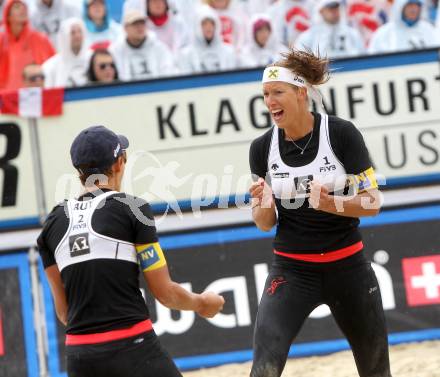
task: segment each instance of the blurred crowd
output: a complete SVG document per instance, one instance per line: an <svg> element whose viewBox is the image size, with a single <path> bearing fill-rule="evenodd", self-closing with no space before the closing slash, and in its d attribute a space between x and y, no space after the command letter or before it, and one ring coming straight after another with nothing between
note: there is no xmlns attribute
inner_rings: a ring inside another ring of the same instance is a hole
<svg viewBox="0 0 440 377"><path fill-rule="evenodd" d="M127 0L0 0L0 90L14 90L21 87L69 87L135 80L264 66L277 60L289 46L316 51L331 58L336 58L419 49L440 46L440 16L437 16L438 0Z"/></svg>

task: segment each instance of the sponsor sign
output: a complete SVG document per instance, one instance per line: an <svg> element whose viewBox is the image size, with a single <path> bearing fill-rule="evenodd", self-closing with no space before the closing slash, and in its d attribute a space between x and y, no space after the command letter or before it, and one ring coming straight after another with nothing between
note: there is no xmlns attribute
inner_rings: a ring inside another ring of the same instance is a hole
<svg viewBox="0 0 440 377"><path fill-rule="evenodd" d="M268 130L272 123L261 92L261 69L115 85L109 91L107 87L67 89L65 96L64 113L61 117L40 119L38 125L46 202L48 212L60 200L77 195L81 190L77 174L72 168L69 153L72 140L83 128L100 123L128 137L131 142L123 189L145 199L157 206L166 203L175 213L195 202L201 207L212 205L217 198L216 206L227 207L230 200L247 193L250 182L248 160L250 142ZM381 57L367 57L335 62L331 81L320 88L328 112L353 122L363 134L375 167L392 184L440 180L440 108L435 104L440 95L440 68L437 50L428 50ZM37 215L29 131L26 121L0 116L0 222L28 219ZM323 172L331 171L331 165L323 165Z"/></svg>
<svg viewBox="0 0 440 377"><path fill-rule="evenodd" d="M31 149L28 130L26 125L26 121L18 118L8 118L4 116L0 116L0 225L13 227L17 225L26 224L30 218L37 216L37 210L34 178L32 164Z"/></svg>
<svg viewBox="0 0 440 377"><path fill-rule="evenodd" d="M29 270L26 254L21 253L0 256L0 287L2 287L2 293L0 296L0 376L23 376L34 377L38 376L38 369L33 320Z"/></svg>
<svg viewBox="0 0 440 377"><path fill-rule="evenodd" d="M409 306L440 305L440 255L434 255L412 258L406 258L402 260L405 286L408 304Z"/></svg>
<svg viewBox="0 0 440 377"><path fill-rule="evenodd" d="M0 357L3 356L4 356L5 352L4 347L4 343L3 326L3 321L1 307L0 309Z"/></svg>
<svg viewBox="0 0 440 377"><path fill-rule="evenodd" d="M190 368L246 360L251 357L253 327L260 298L263 294L273 294L284 282L275 280L268 290L264 292L264 286L272 258L272 233L259 232L253 225L205 232L200 231L162 237L160 241L166 255L172 278L191 291L198 292L209 290L224 295L226 302L223 312L211 319L204 319L189 311L171 311L152 299L144 282L142 286L151 313L155 331L181 368ZM439 207L389 211L365 222L362 228L366 257L370 260L379 282L391 343L438 338L440 334L439 328L440 304L438 300L438 248L440 236L431 230L440 226L440 216L434 216ZM311 313L292 348L291 355L306 355L330 352L348 348L348 344L339 340L344 338L327 306L320 306ZM59 342L48 352L52 355L59 355L57 361L58 370L64 371L64 338L62 325L53 323L49 331ZM408 288L407 281L413 282L415 292L423 291L418 301L411 301L412 293ZM49 315L48 325L54 318L53 310ZM432 263L436 266L436 275L432 274ZM51 295L46 282L45 295ZM433 292L433 285L437 290L435 299ZM378 288L371 287L370 293ZM427 301L420 301L422 295Z"/></svg>

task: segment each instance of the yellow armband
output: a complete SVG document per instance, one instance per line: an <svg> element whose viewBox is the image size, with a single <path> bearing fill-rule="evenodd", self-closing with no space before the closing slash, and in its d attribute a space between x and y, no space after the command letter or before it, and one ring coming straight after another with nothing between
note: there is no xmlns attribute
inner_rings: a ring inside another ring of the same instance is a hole
<svg viewBox="0 0 440 377"><path fill-rule="evenodd" d="M359 174L354 176L354 182L356 189L357 193L361 193L370 189L374 189L378 188L378 186L376 178L374 169L371 166L370 168L364 171Z"/></svg>
<svg viewBox="0 0 440 377"><path fill-rule="evenodd" d="M150 271L160 268L166 265L166 260L160 245L157 241L156 243L145 244L136 246L137 256L138 261L141 268L143 272Z"/></svg>

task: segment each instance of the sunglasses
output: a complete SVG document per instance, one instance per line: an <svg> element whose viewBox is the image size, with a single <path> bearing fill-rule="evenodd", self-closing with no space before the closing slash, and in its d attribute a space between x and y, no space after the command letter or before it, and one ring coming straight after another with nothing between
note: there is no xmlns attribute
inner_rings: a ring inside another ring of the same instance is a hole
<svg viewBox="0 0 440 377"><path fill-rule="evenodd" d="M27 80L31 82L35 82L40 80L44 80L45 79L45 75L43 74L36 74L38 75L33 75L28 77Z"/></svg>
<svg viewBox="0 0 440 377"><path fill-rule="evenodd" d="M98 66L99 69L102 70L106 69L107 68L111 68L115 69L115 64L112 62L108 63L100 63Z"/></svg>

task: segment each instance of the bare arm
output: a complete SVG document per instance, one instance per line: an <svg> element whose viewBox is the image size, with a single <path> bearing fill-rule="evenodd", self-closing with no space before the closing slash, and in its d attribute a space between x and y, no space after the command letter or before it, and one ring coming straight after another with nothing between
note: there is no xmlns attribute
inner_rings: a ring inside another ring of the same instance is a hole
<svg viewBox="0 0 440 377"><path fill-rule="evenodd" d="M56 314L61 323L66 326L67 324L67 315L68 307L66 298L64 285L62 281L60 273L57 264L52 265L45 269L45 271L51 290L55 305Z"/></svg>
<svg viewBox="0 0 440 377"><path fill-rule="evenodd" d="M374 216L379 213L382 202L382 193L376 188L368 190L351 197L337 196L330 195L325 187L316 182L311 182L311 192L309 202L311 206L317 210L319 210L337 215L349 217L361 217Z"/></svg>
<svg viewBox="0 0 440 377"><path fill-rule="evenodd" d="M196 294L188 291L175 282L171 279L165 259L158 243L146 245L137 245L138 255L142 259L145 250L151 255L153 251L157 253L159 259L155 263L148 265L148 263L141 262L141 266L143 270L144 277L147 283L149 290L158 301L165 306L171 309L180 310L188 310L193 311L204 317L213 317L223 308L224 300L222 296L211 292L204 292L200 294Z"/></svg>
<svg viewBox="0 0 440 377"><path fill-rule="evenodd" d="M276 225L277 221L277 217L275 207L275 203L273 197L272 192L268 184L264 180L263 178L259 178L257 182L254 182L251 186L249 190L252 200L251 204L252 208L252 213L253 219L256 225L260 230L265 231L269 231Z"/></svg>

